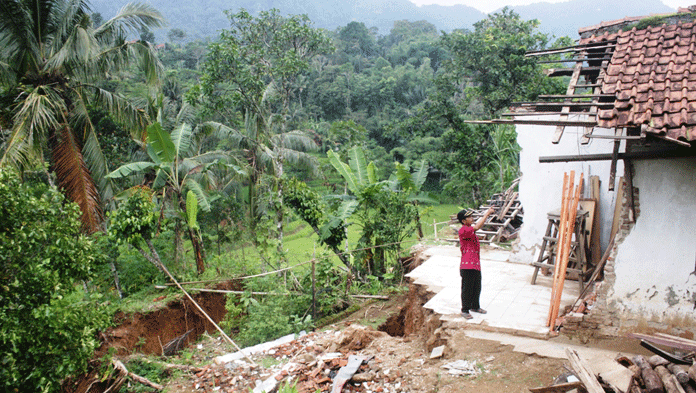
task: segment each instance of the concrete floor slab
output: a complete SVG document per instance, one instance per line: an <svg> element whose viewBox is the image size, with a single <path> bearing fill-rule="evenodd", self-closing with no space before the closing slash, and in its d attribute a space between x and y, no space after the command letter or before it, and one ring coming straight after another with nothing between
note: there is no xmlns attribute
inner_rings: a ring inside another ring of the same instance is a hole
<svg viewBox="0 0 696 393"><path fill-rule="evenodd" d="M474 319L466 320L461 316L460 281L459 270L460 252L457 246L435 246L424 251L428 258L424 263L407 275L417 284L423 285L436 294L423 306L441 315L441 320L446 321L459 322L486 330L507 332L535 337L548 337L549 329L546 324L551 298L552 277L539 274L535 285L530 284L534 269L531 265L508 262L509 252L499 249L481 247L482 283L481 306L488 311L487 315L472 313ZM571 304L577 299L580 290L577 281L566 281L561 299L561 308Z"/></svg>

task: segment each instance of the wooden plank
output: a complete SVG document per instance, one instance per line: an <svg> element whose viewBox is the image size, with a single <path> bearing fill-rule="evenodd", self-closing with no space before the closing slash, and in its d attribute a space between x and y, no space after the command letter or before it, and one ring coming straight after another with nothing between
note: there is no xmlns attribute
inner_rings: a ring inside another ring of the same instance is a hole
<svg viewBox="0 0 696 393"><path fill-rule="evenodd" d="M514 117L535 116L539 116L543 115L546 116L559 115L564 114L560 111L540 111L534 110L536 111L527 111L521 112L523 111L509 112L503 113L499 116L508 117ZM582 114L585 112L575 112L575 114ZM596 126L596 121L593 125ZM551 125L556 125L555 123Z"/></svg>
<svg viewBox="0 0 696 393"><path fill-rule="evenodd" d="M577 58L570 58L559 60L547 60L537 61L538 64L547 64L564 63L579 62L596 61L600 61L605 59L607 60L611 60L611 57L607 58L601 57L603 58L587 58L583 59Z"/></svg>
<svg viewBox="0 0 696 393"><path fill-rule="evenodd" d="M575 126L579 127L588 126L595 126L597 125L596 121L570 121L548 120L529 120L507 119L494 119L492 120L464 120L463 123L472 124L507 124L530 125L557 126L561 125L564 126Z"/></svg>
<svg viewBox="0 0 696 393"><path fill-rule="evenodd" d="M623 202L623 195L624 189L623 184L624 180L622 176L619 180L619 185L618 189L616 193L614 214L613 218L612 227L610 238L614 238L618 230L620 218Z"/></svg>
<svg viewBox="0 0 696 393"><path fill-rule="evenodd" d="M592 198L597 201L595 208L595 217L592 223L592 231L591 236L589 236L590 241L591 261L593 266L597 266L601 258L602 253L601 242L601 224L600 199L600 180L599 176L590 176L590 186Z"/></svg>
<svg viewBox="0 0 696 393"><path fill-rule="evenodd" d="M532 393L564 393L569 391L575 389L579 388L583 386L582 382L578 381L570 382L544 387L532 388L528 389Z"/></svg>
<svg viewBox="0 0 696 393"><path fill-rule="evenodd" d="M576 74L575 69L576 68L579 68L577 72L577 76L593 75L597 74L598 75L602 68L598 66L590 67L582 67L582 63L577 63L575 68L561 68L552 69L550 68L545 71L546 76L550 77L567 76L572 76Z"/></svg>
<svg viewBox="0 0 696 393"><path fill-rule="evenodd" d="M614 109L614 103L612 102L603 103L583 102L568 101L564 102L541 101L539 102L516 102L511 104L512 106L523 107L521 108L530 107L563 107L567 106L573 108L587 108L600 107L604 109ZM595 116L596 116L596 113L588 113Z"/></svg>
<svg viewBox="0 0 696 393"><path fill-rule="evenodd" d="M674 336L669 336L662 334L649 335L645 334L637 333L632 333L628 336L635 338L642 339L651 342L655 344L667 346L675 348L686 351L696 351L696 342L686 339L678 338Z"/></svg>
<svg viewBox="0 0 696 393"><path fill-rule="evenodd" d="M614 142L614 146L612 154L610 169L610 175L608 189L610 191L614 191L618 157L620 145L620 141L617 140ZM621 132L617 127L616 132L617 134Z"/></svg>
<svg viewBox="0 0 696 393"><path fill-rule="evenodd" d="M558 316L560 307L560 303L570 254L571 250L570 243L573 233L576 233L575 228L577 209L582 188L583 180L583 173L581 173L578 183L573 192L569 194L570 199L568 209L566 209L567 218L566 219L567 224L566 235L566 239L563 244L563 248L558 248L560 270L560 274L558 278L558 288L552 294L556 297L552 300L553 308L553 319L551 327L551 331L555 329L555 320ZM583 245L580 241L578 256L582 260L583 251L582 250ZM571 171L571 179L575 172ZM582 285L582 277L579 278ZM571 188L573 182L571 181Z"/></svg>
<svg viewBox="0 0 696 393"><path fill-rule="evenodd" d="M583 383L588 393L606 393L590 368L583 360L581 360L576 351L566 347L566 353L573 369L578 377Z"/></svg>
<svg viewBox="0 0 696 393"><path fill-rule="evenodd" d="M578 52L589 49L593 50L600 49L604 49L610 47L615 47L616 41L605 41L605 42L593 44L587 44L577 45L559 48L550 49L534 51L529 51L525 53L525 57L531 57L548 55L555 54Z"/></svg>
<svg viewBox="0 0 696 393"><path fill-rule="evenodd" d="M565 95L573 95L575 91L575 86L578 82L581 73L582 67L582 63L577 63L573 69L573 72ZM559 143L561 138L564 131L565 126L558 124L555 133L552 140L552 143L557 144ZM563 114L561 114L559 120L562 121L568 121L568 115L566 114L570 112L570 107L563 107L562 110ZM579 57L585 57L587 52L582 51L579 55Z"/></svg>
<svg viewBox="0 0 696 393"><path fill-rule="evenodd" d="M567 200L568 190L574 180L571 179L574 177L574 171L571 171L570 177L568 173L564 173L560 218L558 241L556 248L556 262L554 265L554 271L549 310L547 318L547 326L553 329L554 321L557 315L553 316L555 294L557 281L557 277L560 264L558 262L561 257L561 250L563 249L563 245L565 241L565 223L564 219L567 206Z"/></svg>
<svg viewBox="0 0 696 393"><path fill-rule="evenodd" d="M595 82L601 85L603 83L608 65L613 53L613 48L605 48L605 55L609 56L609 60L603 60L601 64L601 70ZM589 144L590 140L588 136L592 134L594 130L594 127L592 128L587 127L584 133L580 143L584 145ZM593 91L594 95L598 95L601 94L601 86L596 86ZM590 109L590 114L596 115L598 107L594 107ZM598 98L593 98L593 103L598 103Z"/></svg>
<svg viewBox="0 0 696 393"><path fill-rule="evenodd" d="M586 221L586 228L587 234L586 239L589 239L589 243L588 245L591 251L592 261L592 265L595 266L594 259L598 260L600 256L595 256L595 251L593 248L593 238L598 232L596 228L598 221L598 213L597 215L598 204L596 200L592 199L581 199L579 203L581 207L585 210L589 212ZM600 237L597 236L597 242Z"/></svg>
<svg viewBox="0 0 696 393"><path fill-rule="evenodd" d="M624 160L624 171L626 183L627 195L626 195L629 209L629 213L628 222L635 222L636 215L635 214L634 187L633 189L633 168L632 161L627 159L628 160Z"/></svg>
<svg viewBox="0 0 696 393"><path fill-rule="evenodd" d="M611 136L613 135L596 135L584 133L583 138L589 138L600 139L622 140L638 140L643 139L639 136L618 135Z"/></svg>
<svg viewBox="0 0 696 393"><path fill-rule="evenodd" d="M597 98L613 98L616 96L612 94L595 94L581 95L574 94L570 95L539 95L538 98L541 99L561 99L572 98L570 99L579 98L584 98L588 99ZM600 86L602 85L596 84L595 86Z"/></svg>

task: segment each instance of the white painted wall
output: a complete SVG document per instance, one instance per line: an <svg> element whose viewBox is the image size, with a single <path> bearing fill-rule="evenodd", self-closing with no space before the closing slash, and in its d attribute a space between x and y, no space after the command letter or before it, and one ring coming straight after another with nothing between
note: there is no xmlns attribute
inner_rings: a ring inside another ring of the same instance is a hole
<svg viewBox="0 0 696 393"><path fill-rule="evenodd" d="M639 213L635 225L618 249L615 262L616 281L609 298L614 300L618 310L653 317L663 317L681 314L694 315L694 303L696 299L696 277L693 273L696 267L696 158L647 160L634 161L634 186L639 189Z"/></svg>
<svg viewBox="0 0 696 393"><path fill-rule="evenodd" d="M518 135L517 140L521 148L520 167L522 174L519 190L519 197L524 209L524 223L519 235L519 246L509 259L513 262L530 263L536 260L539 248L548 223L547 213L560 208L561 203L564 172L576 171L575 184L577 184L581 171L584 175L586 190L588 190L588 178L595 175L600 177L601 198L599 205L599 215L601 219L601 235L602 251L606 248L609 238L612 224L616 193L608 191L610 171L610 161L575 162L561 163L539 163L539 156L575 155L612 153L614 140L602 139L592 139L588 145L580 144L583 128L567 127L559 144L553 144L552 140L556 127L540 126L518 125L517 130ZM623 163L619 159L615 184L623 174ZM598 129L593 132L598 135L614 135L612 130ZM622 143L621 152L625 148Z"/></svg>

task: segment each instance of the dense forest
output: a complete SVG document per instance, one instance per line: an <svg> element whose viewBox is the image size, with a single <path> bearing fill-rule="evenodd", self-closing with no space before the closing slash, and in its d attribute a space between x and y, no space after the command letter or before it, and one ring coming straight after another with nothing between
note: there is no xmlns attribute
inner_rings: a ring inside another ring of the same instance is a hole
<svg viewBox="0 0 696 393"><path fill-rule="evenodd" d="M0 323L1 383L6 390L58 391L64 378L83 372L97 343L96 332L113 322L109 316L143 294L151 294L153 283L229 278L275 271L298 261L300 246L319 261L316 277L303 270L294 280L268 276L249 283L257 290L293 290L304 295L256 300L242 296L229 301L226 328L239 342L250 344L314 324L317 319L349 307L348 292L377 290L401 281L402 241L424 235L420 219L428 207L448 202L456 208L475 206L495 192L505 190L518 175L518 149L512 127L472 124L467 120L496 118L514 102L563 91L562 83L545 79L542 67L524 52L569 44L569 38L554 40L507 8L467 28L444 34L426 21L399 21L383 36L361 22L351 22L332 31L317 29L306 15L283 15L276 9L253 14L237 9L225 13L230 25L212 40L187 40L185 31L172 26L166 44L155 45L152 32L164 23L160 12L148 5L132 4L108 20L90 12L84 0L7 0L0 9L0 143ZM311 319L306 311L312 299L311 286L317 279L326 291Z"/></svg>

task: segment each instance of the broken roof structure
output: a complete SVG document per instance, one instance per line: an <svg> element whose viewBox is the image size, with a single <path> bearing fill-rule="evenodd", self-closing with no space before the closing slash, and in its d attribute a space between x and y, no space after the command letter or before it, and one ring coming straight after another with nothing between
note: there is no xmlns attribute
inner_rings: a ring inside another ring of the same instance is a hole
<svg viewBox="0 0 696 393"><path fill-rule="evenodd" d="M678 14L650 17L633 17L581 29L578 44L570 47L531 52L527 56L544 57L561 55L565 58L541 61L575 65L568 68L547 69L548 76L571 76L566 94L540 96L538 102L519 103L513 111L503 115L514 116L514 120L502 121L517 124L557 125L554 143L559 141L565 126L586 126L583 143L594 137L593 130L598 127L620 130L611 139L645 139L649 135L688 147L696 138L696 26L690 9L682 9ZM521 115L552 114L560 116L557 120L525 120ZM581 120L569 120L569 115L584 114L588 116Z"/></svg>
<svg viewBox="0 0 696 393"><path fill-rule="evenodd" d="M600 256L610 244L597 306L586 315L574 319L578 325L613 335L641 326L674 334L696 333L696 260L696 243L693 238L696 228L696 212L690 207L696 198L696 69L696 6L670 15L626 18L580 29L580 37L575 46L527 53L543 62L561 64L563 67L546 70L549 77L565 77L569 80L566 94L540 96L536 101L519 103L502 119L492 121L517 125L521 156L520 200L525 210L525 221L513 260L530 263L539 255L548 213L559 207L561 197L563 173L572 170L603 183L600 193L587 184L585 190L593 190L597 208L596 220L600 225Z"/></svg>

